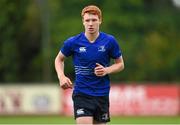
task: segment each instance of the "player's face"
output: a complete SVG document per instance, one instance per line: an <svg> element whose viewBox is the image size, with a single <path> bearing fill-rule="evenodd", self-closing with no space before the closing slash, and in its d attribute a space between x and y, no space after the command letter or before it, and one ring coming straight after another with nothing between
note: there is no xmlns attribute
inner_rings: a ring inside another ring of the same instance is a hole
<svg viewBox="0 0 180 125"><path fill-rule="evenodd" d="M99 20L98 15L91 14L87 13L85 13L84 16L83 20L83 24L85 28L85 32L90 34L94 34L99 32L99 27L101 23L100 18Z"/></svg>

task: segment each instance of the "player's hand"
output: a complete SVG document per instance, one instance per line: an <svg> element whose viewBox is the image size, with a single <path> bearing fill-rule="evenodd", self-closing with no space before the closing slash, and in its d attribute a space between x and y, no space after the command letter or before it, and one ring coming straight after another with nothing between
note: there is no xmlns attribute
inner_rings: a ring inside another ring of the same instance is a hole
<svg viewBox="0 0 180 125"><path fill-rule="evenodd" d="M64 76L62 76L59 81L60 82L60 86L63 90L64 89L72 88L72 84L73 85L71 81L68 77Z"/></svg>
<svg viewBox="0 0 180 125"><path fill-rule="evenodd" d="M96 68L95 66L94 72L96 76L101 76L101 77L106 75L107 73L107 69L105 67L98 63L96 63Z"/></svg>

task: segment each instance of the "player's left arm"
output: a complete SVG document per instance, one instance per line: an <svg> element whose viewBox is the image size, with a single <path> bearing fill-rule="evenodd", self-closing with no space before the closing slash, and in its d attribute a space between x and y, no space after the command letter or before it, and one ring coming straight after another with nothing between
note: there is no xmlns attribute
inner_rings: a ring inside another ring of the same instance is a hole
<svg viewBox="0 0 180 125"><path fill-rule="evenodd" d="M106 67L105 67L98 63L96 63L96 66L94 72L96 75L97 76L105 76L105 75L113 73L122 71L124 68L124 62L122 56L118 57L120 58L114 59L114 64L110 65L112 66Z"/></svg>
<svg viewBox="0 0 180 125"><path fill-rule="evenodd" d="M105 68L107 74L109 74L122 71L124 68L124 62L122 56L118 57L120 58L114 59L114 64L110 66Z"/></svg>

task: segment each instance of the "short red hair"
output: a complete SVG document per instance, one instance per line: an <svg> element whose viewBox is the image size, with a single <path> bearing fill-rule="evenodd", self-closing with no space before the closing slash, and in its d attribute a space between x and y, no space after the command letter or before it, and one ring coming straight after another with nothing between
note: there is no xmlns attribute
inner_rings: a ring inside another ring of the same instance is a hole
<svg viewBox="0 0 180 125"><path fill-rule="evenodd" d="M91 14L98 15L99 19L102 20L102 15L101 11L97 6L93 5L89 5L85 7L84 8L81 13L82 18L83 18L85 13L90 13Z"/></svg>

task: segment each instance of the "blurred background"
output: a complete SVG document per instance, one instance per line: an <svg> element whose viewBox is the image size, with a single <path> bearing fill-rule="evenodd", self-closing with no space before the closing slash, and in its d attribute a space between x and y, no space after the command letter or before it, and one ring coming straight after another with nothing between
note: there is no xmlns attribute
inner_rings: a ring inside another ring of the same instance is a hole
<svg viewBox="0 0 180 125"><path fill-rule="evenodd" d="M65 39L84 31L80 14L85 5L93 4L99 6L103 13L103 22L100 29L102 31L114 35L118 41L122 51L125 64L125 71L111 75L112 87L113 91L110 96L115 97L110 101L112 102L111 109L114 119L121 119L111 123L118 123L122 122L125 116L133 116L137 115L144 116L150 116L151 122L153 116L166 116L159 118L161 122L166 119L172 119L169 123L180 123L180 104L179 100L180 90L180 56L179 52L180 46L180 0L118 0L114 1L110 0L0 0L0 123L9 123L8 117L14 123L12 116L21 117L22 114L26 114L28 118L38 115L55 115L57 123L62 123L59 114L66 119L71 119L73 124L71 104L71 90L63 91L58 87L58 81L54 67L54 60ZM65 74L74 82L74 71L71 58L65 59ZM155 120L154 123L161 123L157 120ZM24 120L24 123L29 123L29 121ZM17 123L23 123L20 119ZM140 123L133 120L132 123ZM136 99L133 98L136 93ZM119 103L118 100L124 100ZM43 121L45 118L41 116ZM33 122L38 124L38 121ZM132 107L131 111L129 107Z"/></svg>

